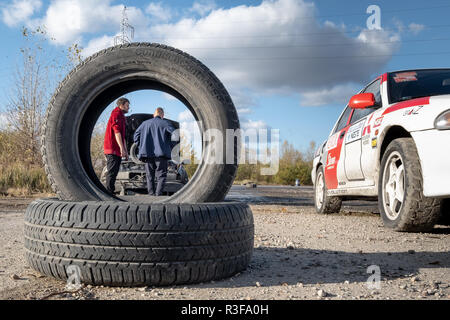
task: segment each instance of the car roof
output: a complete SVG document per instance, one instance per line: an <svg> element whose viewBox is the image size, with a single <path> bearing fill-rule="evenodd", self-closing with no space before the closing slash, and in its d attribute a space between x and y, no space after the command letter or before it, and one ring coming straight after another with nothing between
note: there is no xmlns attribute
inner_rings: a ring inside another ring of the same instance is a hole
<svg viewBox="0 0 450 320"><path fill-rule="evenodd" d="M450 68L426 68L424 69L413 69L399 70L388 72L387 72L388 74L393 73L407 72L418 71L434 71L443 70L450 71Z"/></svg>

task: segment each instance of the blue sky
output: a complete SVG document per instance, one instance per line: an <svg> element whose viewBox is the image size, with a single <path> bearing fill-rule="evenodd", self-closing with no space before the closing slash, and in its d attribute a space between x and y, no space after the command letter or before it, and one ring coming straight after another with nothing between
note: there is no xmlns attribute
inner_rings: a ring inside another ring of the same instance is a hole
<svg viewBox="0 0 450 320"><path fill-rule="evenodd" d="M311 141L321 143L328 135L331 128L350 97L374 77L387 71L415 68L449 67L450 43L449 2L441 0L418 1L330 0L314 1L302 0L238 1L200 0L196 1L54 0L2 0L0 4L0 30L2 37L0 68L0 96L4 102L12 83L12 74L16 65L20 63L19 49L23 44L20 27L43 25L56 40L48 43L45 49L57 56L72 43L79 43L84 49L84 56L109 46L118 32L122 5L127 5L130 22L135 28L135 41L161 42L180 48L201 60L222 80L230 93L237 108L243 128L267 128L280 129L281 140L285 139L304 151ZM152 112L157 105L164 107L169 118L182 121L189 121L183 104L161 93L145 91L127 95L132 102L132 112ZM381 30L367 30L366 22L370 15L365 12L369 5L378 5L381 10ZM108 107L103 118L111 111Z"/></svg>

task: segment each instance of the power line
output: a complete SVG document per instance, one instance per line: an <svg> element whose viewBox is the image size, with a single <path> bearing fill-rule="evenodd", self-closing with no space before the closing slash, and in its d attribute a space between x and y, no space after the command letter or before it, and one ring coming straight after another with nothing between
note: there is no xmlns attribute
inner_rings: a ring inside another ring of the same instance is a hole
<svg viewBox="0 0 450 320"><path fill-rule="evenodd" d="M332 15L322 15L316 16L312 15L297 17L293 20L295 21L301 19L309 19L330 18L352 16L369 16L366 12L363 13L359 12L357 13L336 14ZM430 10L446 8L450 8L450 5L443 5L441 6L426 7L416 8L410 8L394 10L383 10L382 13L383 15L387 13L400 13L418 11ZM257 23L275 21L279 21L280 18L273 19L249 20L237 20L222 22L207 22L206 25L216 25L226 24L249 23ZM186 21L186 24L191 22L190 21Z"/></svg>
<svg viewBox="0 0 450 320"><path fill-rule="evenodd" d="M347 34L351 34L363 31L367 33L373 33L385 31L386 32L393 32L398 31L397 29L387 28L389 29L373 30L360 29L352 31L342 31L325 32L303 33L293 33L265 35L240 35L236 34L227 36L222 36L188 37L154 37L151 39L170 40L186 40L198 40L219 39L256 38L266 38L297 37L313 35L326 35ZM450 27L450 25L442 25L426 26L426 29L441 28L445 28Z"/></svg>
<svg viewBox="0 0 450 320"><path fill-rule="evenodd" d="M365 55L343 56L337 56L319 57L315 56L303 57L278 57L256 58L236 58L232 57L228 58L210 58L206 57L203 59L212 61L217 60L222 61L220 60L238 61L242 60L247 61L275 60L298 60L317 59L321 60L334 59L343 59L366 58L390 57L407 56L412 56L431 55L435 55L450 54L450 51L443 52L437 52L417 53L401 54L369 55Z"/></svg>
<svg viewBox="0 0 450 320"><path fill-rule="evenodd" d="M267 49L274 48L272 49L289 48L314 47L327 47L344 46L348 46L350 43L336 43L334 44L307 44L305 45L301 44L297 45L275 46L241 46L219 47L186 47L182 46L181 48L188 50L216 50L239 49ZM441 38L437 39L428 39L406 40L388 41L380 42L376 42L376 44L392 44L401 43L420 42L424 42L443 41L450 40L450 38ZM351 46L364 46L369 43L352 43Z"/></svg>

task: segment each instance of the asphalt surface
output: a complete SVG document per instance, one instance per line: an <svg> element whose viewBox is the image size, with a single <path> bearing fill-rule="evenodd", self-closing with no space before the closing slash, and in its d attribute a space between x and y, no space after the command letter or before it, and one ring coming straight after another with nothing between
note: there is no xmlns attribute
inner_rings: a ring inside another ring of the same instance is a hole
<svg viewBox="0 0 450 320"><path fill-rule="evenodd" d="M255 188L244 186L238 186L234 185L231 189L226 198L226 201L230 201L243 202L251 204L277 205L290 206L299 206L314 207L314 201L313 186L269 186L259 185ZM343 204L343 210L372 213L377 214L379 213L377 201L358 201L345 201Z"/></svg>

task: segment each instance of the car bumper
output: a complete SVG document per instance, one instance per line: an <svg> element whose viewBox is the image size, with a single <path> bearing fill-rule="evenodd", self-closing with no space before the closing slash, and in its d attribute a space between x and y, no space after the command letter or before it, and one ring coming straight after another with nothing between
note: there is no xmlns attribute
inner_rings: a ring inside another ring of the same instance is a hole
<svg viewBox="0 0 450 320"><path fill-rule="evenodd" d="M420 131L411 133L416 144L422 169L423 181L424 183L423 190L425 197L450 197L450 165L449 161L450 157L450 130L436 130L432 130Z"/></svg>

